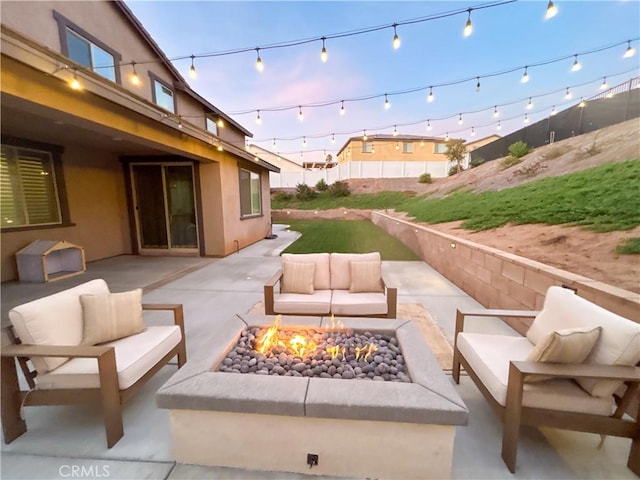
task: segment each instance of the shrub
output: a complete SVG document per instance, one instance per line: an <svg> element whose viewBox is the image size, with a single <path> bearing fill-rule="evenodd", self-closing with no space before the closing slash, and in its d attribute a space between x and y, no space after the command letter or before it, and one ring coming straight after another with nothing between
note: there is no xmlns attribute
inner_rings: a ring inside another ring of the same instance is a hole
<svg viewBox="0 0 640 480"><path fill-rule="evenodd" d="M296 189L296 193L295 195L297 199L302 200L310 200L316 198L317 192L311 187L305 184L297 184Z"/></svg>
<svg viewBox="0 0 640 480"><path fill-rule="evenodd" d="M274 193L273 198L276 201L289 201L293 199L293 195L291 193L280 191Z"/></svg>
<svg viewBox="0 0 640 480"><path fill-rule="evenodd" d="M509 168L522 162L522 159L514 156L508 155L510 156L505 157L500 163L500 169L503 170Z"/></svg>
<svg viewBox="0 0 640 480"><path fill-rule="evenodd" d="M336 181L330 186L328 190L330 195L334 197L345 197L351 194L348 183L345 181Z"/></svg>
<svg viewBox="0 0 640 480"><path fill-rule="evenodd" d="M429 184L432 183L432 178L430 173L426 173L421 174L418 180L418 183L425 183Z"/></svg>
<svg viewBox="0 0 640 480"><path fill-rule="evenodd" d="M520 158L526 155L530 150L528 146L525 142L519 141L510 145L508 148L510 155L516 158Z"/></svg>
<svg viewBox="0 0 640 480"><path fill-rule="evenodd" d="M570 149L568 147L564 146L557 146L551 148L545 153L544 153L542 157L546 160L552 160L560 157L567 153Z"/></svg>
<svg viewBox="0 0 640 480"><path fill-rule="evenodd" d="M631 237L633 238L628 238L621 241L616 247L616 252L620 254L640 254L640 237Z"/></svg>
<svg viewBox="0 0 640 480"><path fill-rule="evenodd" d="M452 176L458 173L458 167L455 165L449 169L448 176ZM463 171L462 167L460 171Z"/></svg>
<svg viewBox="0 0 640 480"><path fill-rule="evenodd" d="M329 187L325 180L324 179L320 179L315 186L315 189L320 192L327 191Z"/></svg>
<svg viewBox="0 0 640 480"><path fill-rule="evenodd" d="M478 158L472 159L470 161L470 168L474 168L484 163L485 162L484 158L480 157L476 157Z"/></svg>

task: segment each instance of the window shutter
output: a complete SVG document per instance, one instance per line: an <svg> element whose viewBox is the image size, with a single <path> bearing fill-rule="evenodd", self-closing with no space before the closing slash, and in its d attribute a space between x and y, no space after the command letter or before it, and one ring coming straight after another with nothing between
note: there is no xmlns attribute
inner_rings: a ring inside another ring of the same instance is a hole
<svg viewBox="0 0 640 480"><path fill-rule="evenodd" d="M49 155L39 152L19 149L17 163L25 201L28 223L32 225L37 224L59 223L60 219L55 190L53 172Z"/></svg>

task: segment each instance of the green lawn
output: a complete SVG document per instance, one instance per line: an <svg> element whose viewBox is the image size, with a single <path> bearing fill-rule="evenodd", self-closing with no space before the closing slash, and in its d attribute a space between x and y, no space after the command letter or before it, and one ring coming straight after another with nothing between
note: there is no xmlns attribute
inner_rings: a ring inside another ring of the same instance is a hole
<svg viewBox="0 0 640 480"><path fill-rule="evenodd" d="M367 220L312 220L308 221L288 221L291 230L300 232L302 236L286 249L283 253L318 253L322 252L355 253L365 253L375 251L379 251L383 260L406 260L411 261L420 259L412 251L401 242Z"/></svg>

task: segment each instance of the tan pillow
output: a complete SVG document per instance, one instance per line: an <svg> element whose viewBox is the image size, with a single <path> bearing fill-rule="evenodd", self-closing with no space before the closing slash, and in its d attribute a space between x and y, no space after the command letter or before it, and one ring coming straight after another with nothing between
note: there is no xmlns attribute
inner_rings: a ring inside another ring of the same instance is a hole
<svg viewBox="0 0 640 480"><path fill-rule="evenodd" d="M310 295L314 293L314 283L315 263L302 263L283 261L283 274L281 284L281 293L287 293L308 294Z"/></svg>
<svg viewBox="0 0 640 480"><path fill-rule="evenodd" d="M353 293L372 292L380 293L383 292L383 287L381 273L381 262L375 261L370 262L366 261L350 261L350 267L351 281L349 291Z"/></svg>
<svg viewBox="0 0 640 480"><path fill-rule="evenodd" d="M584 327L580 328L566 329L551 332L544 337L532 351L527 358L528 361L553 363L572 364L579 364L584 362L594 347L600 335L601 327ZM553 377L541 376L527 379L532 382L546 380Z"/></svg>
<svg viewBox="0 0 640 480"><path fill-rule="evenodd" d="M82 306L84 323L82 345L94 345L115 340L142 332L145 328L142 311L142 289L137 289L132 291L99 295L80 295L80 302Z"/></svg>

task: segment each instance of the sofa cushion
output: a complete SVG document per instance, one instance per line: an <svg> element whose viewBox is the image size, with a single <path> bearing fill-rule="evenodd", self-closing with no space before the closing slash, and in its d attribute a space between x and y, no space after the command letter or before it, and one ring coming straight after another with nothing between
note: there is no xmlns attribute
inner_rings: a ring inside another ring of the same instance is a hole
<svg viewBox="0 0 640 480"><path fill-rule="evenodd" d="M132 291L97 295L80 294L80 302L82 306L84 323L82 345L94 345L115 340L142 332L145 328L142 310L142 289L136 289Z"/></svg>
<svg viewBox="0 0 640 480"><path fill-rule="evenodd" d="M116 367L120 391L130 387L146 373L180 342L181 338L180 327L175 326L158 326L148 327L144 332L103 344L115 347ZM100 388L97 359L88 358L73 358L55 370L36 377L38 389Z"/></svg>
<svg viewBox="0 0 640 480"><path fill-rule="evenodd" d="M493 397L500 405L505 406L506 401L509 366L510 361L525 361L535 347L524 337L514 336L467 333L462 332L457 337L457 347L477 375ZM604 398L591 396L570 379L554 379L543 382L525 383L523 390L523 405L529 407L575 412L576 411L601 415L610 415L614 404L613 397Z"/></svg>
<svg viewBox="0 0 640 480"><path fill-rule="evenodd" d="M299 263L313 263L316 265L314 275L314 290L331 290L330 280L331 282L330 269L330 253L314 253L312 254L282 254L281 257L282 262L289 261Z"/></svg>
<svg viewBox="0 0 640 480"><path fill-rule="evenodd" d="M349 290L351 282L350 263L352 261L366 261L364 262L376 261L380 262L381 258L379 252L370 252L372 253L358 254L331 253L330 258L330 275L331 277L330 288L334 290Z"/></svg>
<svg viewBox="0 0 640 480"><path fill-rule="evenodd" d="M82 340L83 334L83 317L82 308L79 297L83 294L101 294L110 293L105 281L101 279L96 279L66 290L20 305L10 310L9 317L18 337L23 344L38 345L65 345L78 346ZM58 367L67 361L67 357L33 357L32 362L38 373L43 374Z"/></svg>
<svg viewBox="0 0 640 480"><path fill-rule="evenodd" d="M314 293L314 273L316 267L314 263L305 263L286 261L282 261L283 273L281 283L281 292L286 293L309 294L309 295Z"/></svg>
<svg viewBox="0 0 640 480"><path fill-rule="evenodd" d="M276 294L274 300L274 311L278 314L292 314L317 315L328 314L331 308L332 290L320 290L316 289L313 294L309 295L305 294L285 293Z"/></svg>
<svg viewBox="0 0 640 480"><path fill-rule="evenodd" d="M333 290L333 294L331 304L331 311L334 315L345 316L387 315L388 311L387 298L383 293L352 293L347 290Z"/></svg>
<svg viewBox="0 0 640 480"><path fill-rule="evenodd" d="M350 261L350 271L351 281L349 291L353 293L371 292L380 293L384 292L383 287L381 273L381 262L377 261L370 262L368 261Z"/></svg>
<svg viewBox="0 0 640 480"><path fill-rule="evenodd" d="M527 338L534 344L539 343L549 332L560 329L601 326L602 330L598 340L585 362L606 365L636 365L640 359L640 324L627 319L605 309L575 294L570 290L553 286L548 289L542 311L535 319L527 333ZM608 398L620 386L621 382L609 380L577 379L578 383L588 392L594 395Z"/></svg>

